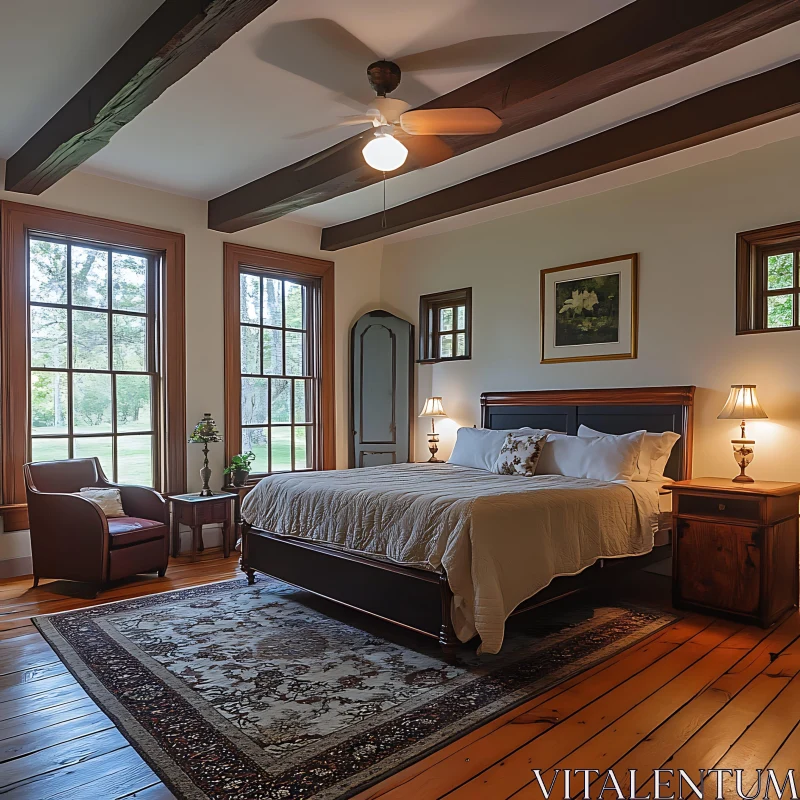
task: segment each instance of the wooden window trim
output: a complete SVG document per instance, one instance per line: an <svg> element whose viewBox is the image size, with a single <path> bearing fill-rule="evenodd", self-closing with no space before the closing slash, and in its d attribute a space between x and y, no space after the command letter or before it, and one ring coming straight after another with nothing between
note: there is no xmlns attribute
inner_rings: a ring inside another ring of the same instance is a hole
<svg viewBox="0 0 800 800"><path fill-rule="evenodd" d="M766 327L766 299L768 295L794 294L795 321L800 322L798 306L800 299L800 279L797 253L800 249L800 221L737 233L736 280L736 335L800 330L800 324L777 328ZM770 291L766 289L764 263L766 256L789 251L795 251L794 276L794 289Z"/></svg>
<svg viewBox="0 0 800 800"><path fill-rule="evenodd" d="M472 355L472 290L470 286L462 289L444 291L420 296L419 315L419 356L418 363L427 364L470 360ZM442 357L438 355L439 323L439 309L460 305L465 305L465 329L457 328L455 320L453 329L447 333L465 332L466 354L462 356Z"/></svg>
<svg viewBox="0 0 800 800"><path fill-rule="evenodd" d="M28 432L27 295L27 238L29 232L47 233L118 246L159 252L162 256L159 313L161 328L161 443L161 490L166 493L180 493L186 491L186 435L185 316L184 286L185 280L185 238L183 234L41 207L2 201L0 207L2 247L0 251L0 277L3 289L0 304L2 319L0 326L2 363L0 371L3 389L1 415L3 435L0 450L2 465L2 508L24 504L26 500L22 466L26 460Z"/></svg>
<svg viewBox="0 0 800 800"><path fill-rule="evenodd" d="M320 414L319 425L322 469L336 469L335 402L335 326L334 262L288 254L225 242L224 247L224 282L223 286L224 308L225 396L225 453L226 465L240 451L241 427L241 358L240 335L240 270L248 267L281 274L320 279L321 284L320 359L321 381Z"/></svg>

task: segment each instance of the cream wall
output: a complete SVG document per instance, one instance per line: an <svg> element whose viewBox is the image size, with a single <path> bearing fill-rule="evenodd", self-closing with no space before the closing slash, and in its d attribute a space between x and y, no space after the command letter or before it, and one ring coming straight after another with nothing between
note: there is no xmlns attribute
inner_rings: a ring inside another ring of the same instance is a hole
<svg viewBox="0 0 800 800"><path fill-rule="evenodd" d="M224 414L223 369L223 309L222 298L223 242L227 241L335 261L337 465L347 466L349 327L361 314L379 305L379 270L383 244L375 243L332 254L319 252L320 230L316 227L280 220L234 235L221 234L207 229L205 202L139 187L75 171L39 197L0 191L0 199L45 206L180 232L186 235L186 273L187 425L192 426L208 410L222 427ZM200 487L201 447L187 445L189 489ZM217 445L210 454L213 487L221 486L223 462L223 445ZM27 546L16 543L12 552L10 539L0 536L0 560L27 555Z"/></svg>
<svg viewBox="0 0 800 800"><path fill-rule="evenodd" d="M747 431L757 439L756 457L749 472L761 479L800 480L800 331L735 336L735 234L741 231L800 219L800 137L611 191L442 234L385 246L381 274L382 306L416 323L420 294L469 286L473 288L473 359L467 362L417 366L417 407L428 394L441 395L451 419L437 426L442 432L441 454L449 455L457 425L480 424L479 396L482 391L696 384L694 474L728 476L736 472L729 441L739 428L733 422L716 420L731 383L754 383L770 421L751 422ZM627 253L640 253L639 357L634 360L545 365L539 363L539 269ZM416 458L426 457L425 434L428 425L417 425Z"/></svg>

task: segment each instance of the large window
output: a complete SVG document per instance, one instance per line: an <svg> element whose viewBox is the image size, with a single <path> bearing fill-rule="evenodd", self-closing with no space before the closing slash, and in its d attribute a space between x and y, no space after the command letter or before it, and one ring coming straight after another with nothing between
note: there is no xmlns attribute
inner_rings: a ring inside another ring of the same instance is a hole
<svg viewBox="0 0 800 800"><path fill-rule="evenodd" d="M800 328L800 222L738 234L737 272L737 333L749 333L775 331Z"/></svg>
<svg viewBox="0 0 800 800"><path fill-rule="evenodd" d="M0 240L2 355L0 369L6 390L2 399L2 505L0 511L8 524L8 513L24 516L25 490L22 467L26 460L59 459L98 456L109 479L150 485L165 493L186 491L187 426L186 422L184 242L183 234L6 201L0 202Z"/></svg>
<svg viewBox="0 0 800 800"><path fill-rule="evenodd" d="M256 457L251 467L251 478L274 473L310 470L333 466L332 330L332 263L226 244L225 289L226 301L226 460L237 453L252 451Z"/></svg>
<svg viewBox="0 0 800 800"><path fill-rule="evenodd" d="M157 427L155 394L158 376L155 299L157 254L123 250L81 241L28 234L29 293L30 417L30 458L35 461L97 456L106 474L114 481L152 486L157 484Z"/></svg>

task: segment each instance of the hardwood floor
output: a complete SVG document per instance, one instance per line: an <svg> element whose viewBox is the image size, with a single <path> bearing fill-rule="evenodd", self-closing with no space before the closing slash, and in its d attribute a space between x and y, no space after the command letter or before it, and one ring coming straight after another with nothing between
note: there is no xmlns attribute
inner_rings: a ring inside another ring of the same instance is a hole
<svg viewBox="0 0 800 800"><path fill-rule="evenodd" d="M794 766L800 740L800 615L794 611L768 630L694 614L532 700L358 796L359 800L496 799L542 797L531 769L538 768L547 786L558 769L613 769L618 777L635 768L641 780L639 797L653 791L652 770L666 765L695 773L701 768L744 768L746 787L756 783L756 769L772 767L781 773ZM0 796L11 800L34 799L163 800L174 797L85 693L29 621L32 616L226 579L237 574L237 557L225 560L212 551L193 564L182 558L173 560L165 578L141 577L123 583L93 599L73 595L79 587L61 582L44 582L34 591L29 577L0 582ZM627 600L667 606L668 578L645 573L619 592ZM603 784L599 777L589 789L596 798ZM572 793L582 793L582 777Z"/></svg>

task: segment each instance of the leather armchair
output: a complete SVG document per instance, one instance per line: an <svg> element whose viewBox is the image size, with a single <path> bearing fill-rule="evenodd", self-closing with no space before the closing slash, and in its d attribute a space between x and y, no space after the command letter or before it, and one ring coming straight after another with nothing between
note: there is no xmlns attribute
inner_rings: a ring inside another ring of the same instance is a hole
<svg viewBox="0 0 800 800"><path fill-rule="evenodd" d="M65 579L102 584L140 573L157 571L162 578L168 566L169 520L167 503L151 488L115 484L108 481L97 458L28 463L23 468L27 496L35 587L41 577ZM107 519L97 505L76 493L83 487L116 488L120 490L125 517Z"/></svg>

